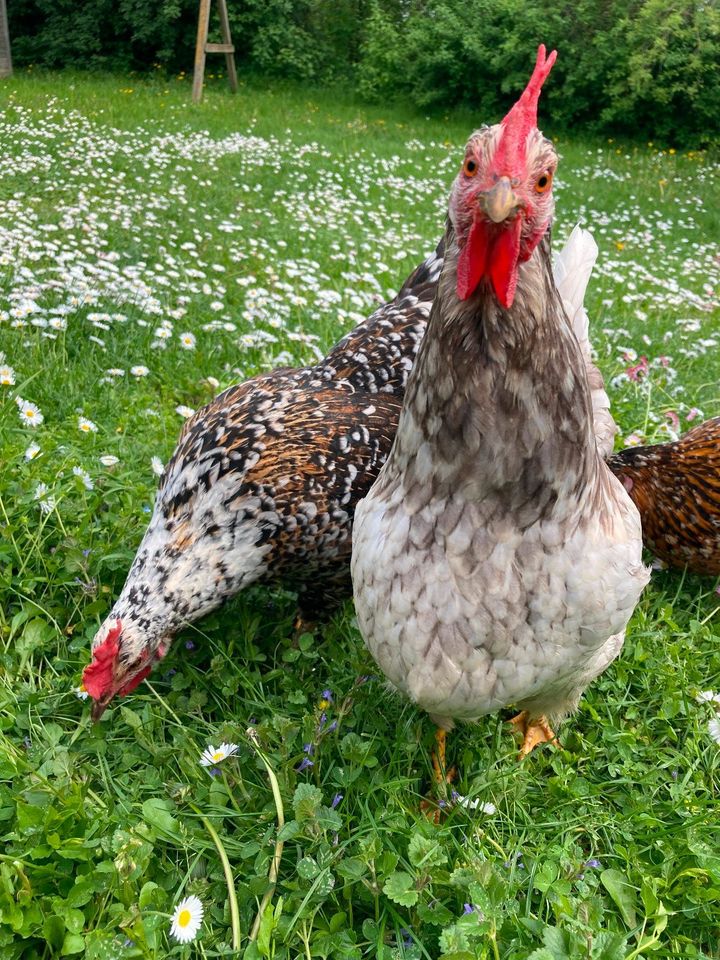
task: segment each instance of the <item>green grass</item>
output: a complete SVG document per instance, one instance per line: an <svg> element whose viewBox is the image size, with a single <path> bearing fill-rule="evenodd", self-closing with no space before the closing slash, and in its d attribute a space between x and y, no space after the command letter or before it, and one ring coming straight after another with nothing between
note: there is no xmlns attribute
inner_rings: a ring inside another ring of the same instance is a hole
<svg viewBox="0 0 720 960"><path fill-rule="evenodd" d="M0 858L0 948L3 958L219 956L232 954L234 933L247 957L422 958L517 960L720 957L719 748L707 729L716 707L696 701L697 692L720 687L719 599L713 581L658 571L634 614L623 655L591 688L561 732L562 750L543 748L520 766L503 716L454 732L448 748L460 771L457 790L480 806L455 805L437 828L417 812L430 778L431 723L423 714L387 690L362 644L349 607L321 632L292 645L293 597L257 589L186 631L154 678L91 725L87 705L74 694L96 628L119 591L145 527L156 484L151 458L168 459L182 422L178 404L196 408L229 383L282 362L308 363L396 287L441 234L446 197L468 131L486 117L433 119L365 107L326 93L244 85L235 99L216 80L201 107L190 106L188 82L29 74L0 85L0 346L17 382L0 388L0 815L5 843ZM583 141L561 139L556 236L562 240L579 217L594 231L602 252L587 307L622 438L664 439L677 422L720 414L718 330L718 164L694 149L671 155L647 146ZM173 904L193 892L207 907L202 933L190 948L167 939ZM212 777L198 762L203 749L224 740L240 746ZM45 421L34 430L20 421L15 395L38 405ZM268 899L268 876L282 818L284 847L275 888ZM648 357L648 377L634 382L625 372L637 359ZM266 904L253 945L248 945L261 901ZM195 350L182 350L179 334L195 335ZM82 433L79 416L90 418L98 431ZM152 346L165 319L165 349ZM232 870L231 898L220 851ZM32 440L41 454L24 459Z"/></svg>

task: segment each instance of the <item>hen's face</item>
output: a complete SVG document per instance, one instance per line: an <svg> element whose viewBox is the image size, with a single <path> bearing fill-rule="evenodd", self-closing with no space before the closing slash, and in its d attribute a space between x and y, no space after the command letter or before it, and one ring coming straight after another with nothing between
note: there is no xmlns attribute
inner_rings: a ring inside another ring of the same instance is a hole
<svg viewBox="0 0 720 960"><path fill-rule="evenodd" d="M458 298L467 300L483 278L489 279L499 303L507 309L512 304L516 285L518 264L528 259L549 226L554 206L552 187L558 159L552 144L535 128L531 129L520 150L508 151L505 141L508 133L502 124L476 131L467 143L463 164L453 186L450 204L450 213L460 250L458 266Z"/></svg>
<svg viewBox="0 0 720 960"><path fill-rule="evenodd" d="M95 702L92 708L92 719L98 720L115 695L123 696L135 689L150 673L155 662L163 658L169 648L170 638L160 641L152 647L135 642L124 629L122 619L109 617L99 630L94 642L92 660L83 673L83 685Z"/></svg>

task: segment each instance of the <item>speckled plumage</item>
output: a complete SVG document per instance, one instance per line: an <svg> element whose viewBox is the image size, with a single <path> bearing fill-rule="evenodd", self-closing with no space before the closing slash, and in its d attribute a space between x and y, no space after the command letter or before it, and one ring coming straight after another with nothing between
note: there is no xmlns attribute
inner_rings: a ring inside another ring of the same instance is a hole
<svg viewBox="0 0 720 960"><path fill-rule="evenodd" d="M132 689L134 679L167 651L176 632L252 583L274 581L298 589L301 610L306 617L325 613L351 593L349 566L352 521L356 503L368 492L392 444L407 377L424 330L442 260L441 247L413 272L397 295L341 341L313 368L274 370L225 391L187 421L160 484L152 517L121 593L92 644L95 654L111 636L116 644L111 671L89 672L98 701L97 715L114 693Z"/></svg>
<svg viewBox="0 0 720 960"><path fill-rule="evenodd" d="M656 556L670 566L687 567L694 572L716 576L720 573L720 416L700 424L676 441L655 445L626 448L608 459L608 466L624 484L641 515L644 543Z"/></svg>
<svg viewBox="0 0 720 960"><path fill-rule="evenodd" d="M496 272L473 289L459 282L458 264L486 207L498 177L478 194L466 171L468 156L476 163L481 183L501 133L487 127L470 138L464 166L453 187L445 239L446 257L430 319L408 386L394 446L372 490L356 511L351 565L358 622L369 649L388 679L448 730L456 719L472 720L510 704L558 719L573 709L586 685L618 655L629 617L649 576L641 561L640 521L634 505L604 464L593 435L593 410L584 354L565 317L550 269L549 238L543 235L552 212L550 197L530 198L514 172L513 185L522 217L515 287ZM535 130L527 137L526 180L531 185L556 167L552 146ZM486 228L492 237L505 226L494 219ZM506 310L497 302L500 294L512 303Z"/></svg>

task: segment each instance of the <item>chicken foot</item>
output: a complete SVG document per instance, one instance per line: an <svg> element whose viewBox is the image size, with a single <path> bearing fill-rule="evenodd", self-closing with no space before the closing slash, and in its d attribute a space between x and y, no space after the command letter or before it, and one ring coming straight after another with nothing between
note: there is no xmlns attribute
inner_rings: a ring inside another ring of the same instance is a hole
<svg viewBox="0 0 720 960"><path fill-rule="evenodd" d="M522 734L523 740L518 757L519 761L523 759L537 746L542 743L549 743L556 747L561 747L556 736L545 717L531 718L529 712L525 710L518 714L509 721L518 732Z"/></svg>

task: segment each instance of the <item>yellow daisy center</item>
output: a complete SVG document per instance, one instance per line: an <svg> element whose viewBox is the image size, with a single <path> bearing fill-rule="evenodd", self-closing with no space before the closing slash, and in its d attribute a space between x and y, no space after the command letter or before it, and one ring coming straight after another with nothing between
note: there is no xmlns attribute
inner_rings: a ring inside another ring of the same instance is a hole
<svg viewBox="0 0 720 960"><path fill-rule="evenodd" d="M190 910L185 909L180 912L177 921L179 927L184 928L190 924L192 917Z"/></svg>
<svg viewBox="0 0 720 960"><path fill-rule="evenodd" d="M218 761L223 759L224 757L224 752L222 751L216 751L212 756L213 761Z"/></svg>
<svg viewBox="0 0 720 960"><path fill-rule="evenodd" d="M34 415L34 411L30 410L26 410L24 415L28 418L33 418L35 414Z"/></svg>

